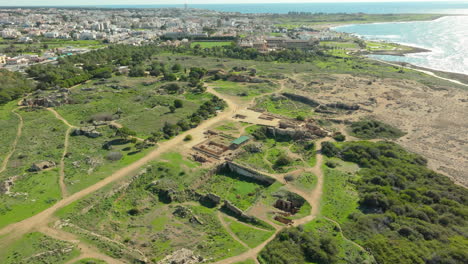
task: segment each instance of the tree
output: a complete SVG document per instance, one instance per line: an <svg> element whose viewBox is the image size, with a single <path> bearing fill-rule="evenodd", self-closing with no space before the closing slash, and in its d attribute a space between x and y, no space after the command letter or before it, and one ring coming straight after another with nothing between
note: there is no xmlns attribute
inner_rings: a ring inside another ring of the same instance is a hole
<svg viewBox="0 0 468 264"><path fill-rule="evenodd" d="M175 113L176 107L171 105L172 106L169 106L170 113Z"/></svg>
<svg viewBox="0 0 468 264"><path fill-rule="evenodd" d="M127 127L120 127L122 128L118 128L116 132L116 136L118 136L126 140L127 140L131 137L136 136L136 132L132 130Z"/></svg>
<svg viewBox="0 0 468 264"><path fill-rule="evenodd" d="M177 100L174 100L174 107L177 108L182 108L183 106L183 101L179 99L175 99Z"/></svg>
<svg viewBox="0 0 468 264"><path fill-rule="evenodd" d="M324 155L328 157L336 157L340 152L340 151L333 143L329 142L322 142L321 144L322 150L321 150Z"/></svg>
<svg viewBox="0 0 468 264"><path fill-rule="evenodd" d="M173 73L164 73L164 75L163 79L166 81L175 81L177 80L177 76Z"/></svg>
<svg viewBox="0 0 468 264"><path fill-rule="evenodd" d="M173 65L171 69L174 73L180 72L182 70L182 66L179 64L177 63Z"/></svg>

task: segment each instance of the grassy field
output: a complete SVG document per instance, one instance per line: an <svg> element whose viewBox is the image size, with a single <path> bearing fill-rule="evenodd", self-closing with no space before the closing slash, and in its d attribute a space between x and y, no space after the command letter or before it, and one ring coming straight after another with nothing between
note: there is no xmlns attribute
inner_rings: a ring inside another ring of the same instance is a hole
<svg viewBox="0 0 468 264"><path fill-rule="evenodd" d="M367 254L358 247L342 237L337 229L335 224L322 217L319 217L313 221L303 226L305 231L317 231L321 234L327 235L328 234L332 234L338 241L338 255L341 261L337 263L372 263L372 257L368 254Z"/></svg>
<svg viewBox="0 0 468 264"><path fill-rule="evenodd" d="M58 184L58 168L54 168L39 172L28 172L33 163L44 161L51 161L58 164L61 157L66 128L61 121L57 120L51 113L45 110L27 111L19 111L25 122L22 135L5 171L3 172L2 179L13 176L17 176L15 183L11 190L12 195L0 195L0 227L13 223L31 216L54 204L61 196Z"/></svg>
<svg viewBox="0 0 468 264"><path fill-rule="evenodd" d="M350 172L344 172L339 165L337 169L330 169L324 165L323 169L325 173L324 181L323 194L321 204L321 214L334 220L340 223L346 222L348 215L357 209L358 203L358 195L356 190L354 190L352 185L350 182L355 176Z"/></svg>
<svg viewBox="0 0 468 264"><path fill-rule="evenodd" d="M74 263L75 264L108 264L105 261L97 259L89 258L85 258L87 259L82 259Z"/></svg>
<svg viewBox="0 0 468 264"><path fill-rule="evenodd" d="M350 49L359 49L359 45L357 43L353 42L348 42L330 41L321 41L320 44L322 46L335 48Z"/></svg>
<svg viewBox="0 0 468 264"><path fill-rule="evenodd" d="M232 45L232 42L228 41L210 42L203 42L199 41L201 42L192 42L191 45L192 48L196 46L196 45L200 45L201 48L208 48L224 46L228 46Z"/></svg>
<svg viewBox="0 0 468 264"><path fill-rule="evenodd" d="M7 154L11 149L12 143L16 137L16 134L19 123L19 118L14 114L10 111L16 108L16 102L12 102L5 105L0 105L0 126L2 129L2 134L0 138L0 164L2 164ZM0 176L0 180L4 178Z"/></svg>
<svg viewBox="0 0 468 264"><path fill-rule="evenodd" d="M41 55L46 51L52 49L73 47L74 48L80 48L95 49L104 47L108 46L100 41L96 40L70 40L48 39L43 39L38 43L14 43L14 41L8 40L0 40L0 52L8 54L20 53L23 54L34 54ZM15 47L12 49L11 47ZM16 51L17 52L11 52Z"/></svg>
<svg viewBox="0 0 468 264"><path fill-rule="evenodd" d="M313 108L303 103L290 100L284 97L270 96L265 96L257 99L255 107L266 110L271 113L277 114L293 118L295 118L299 116L307 118L307 117L311 117L315 114Z"/></svg>
<svg viewBox="0 0 468 264"><path fill-rule="evenodd" d="M57 107L57 111L72 124L77 126L90 120L95 115L102 114L114 115L119 109L121 113L117 122L132 129L137 132L137 136L145 138L162 128L166 122L174 123L188 116L197 110L200 104L211 98L210 94L161 95L156 92L162 84L157 82L155 78L149 77L131 78L123 77L115 77L104 84L96 84L96 81L75 88L72 97L76 103ZM170 112L169 108L177 98L182 100L184 104L183 108L179 108L173 113ZM117 85L128 88L119 90L111 89L108 85ZM92 87L95 90L89 91L84 91L80 89ZM143 85L146 82L155 82L157 83L147 86Z"/></svg>
<svg viewBox="0 0 468 264"><path fill-rule="evenodd" d="M176 250L182 248L188 248L203 256L213 257L219 259L242 253L245 249L238 243L233 240L220 224L216 215L217 209L204 207L196 202L175 202L169 203L162 201L158 195L152 191L152 182L157 181L157 187L166 186L173 189L182 191L187 189L199 175L198 164L185 159L179 153L167 153L161 157L161 161L153 163L146 173L132 183L123 191L117 192L113 191L117 186L91 195L80 202L75 203L61 210L57 215L63 218L70 218L73 223L83 228L110 238L116 242L104 241L76 228L68 227L67 231L76 233L84 239L94 244L109 255L131 259L135 257L135 248L139 249L156 261ZM188 217L175 212L181 207L190 212ZM192 221L192 216L197 218L199 223ZM87 211L83 214L83 208L92 208Z"/></svg>
<svg viewBox="0 0 468 264"><path fill-rule="evenodd" d="M242 210L248 209L259 197L262 193L266 186L260 184L254 181L249 178L243 177L237 174L233 173L224 173L222 174L217 174L212 176L208 182L207 182L201 187L203 191L207 192L211 192L228 200Z"/></svg>
<svg viewBox="0 0 468 264"><path fill-rule="evenodd" d="M262 83L258 84L250 83L244 83L225 81L216 81L209 84L214 87L216 90L221 93L233 96L238 96L244 99L250 99L253 97L261 95L261 94L273 92L277 87L277 85L267 84Z"/></svg>
<svg viewBox="0 0 468 264"><path fill-rule="evenodd" d="M79 251L73 244L54 239L38 232L28 233L8 246L0 249L0 263L7 264L29 264L52 263L56 263L58 264L65 263L69 260L79 255Z"/></svg>
<svg viewBox="0 0 468 264"><path fill-rule="evenodd" d="M231 218L225 217L224 220L228 225L232 232L242 241L247 244L250 248L254 248L273 235L273 231L265 231L254 228L246 224L236 221Z"/></svg>

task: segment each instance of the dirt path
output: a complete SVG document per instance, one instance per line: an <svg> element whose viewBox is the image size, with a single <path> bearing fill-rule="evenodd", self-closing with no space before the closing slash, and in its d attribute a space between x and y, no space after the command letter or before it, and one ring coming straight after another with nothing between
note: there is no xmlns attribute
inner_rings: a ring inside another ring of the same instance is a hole
<svg viewBox="0 0 468 264"><path fill-rule="evenodd" d="M52 108L46 108L46 109L54 114L56 118L63 122L68 128L65 133L65 137L63 151L60 162L59 167L60 167L59 174L59 183L62 195L62 199L68 196L68 191L65 182L65 163L64 161L66 156L68 152L69 141L71 130L76 127L73 126L54 109Z"/></svg>
<svg viewBox="0 0 468 264"><path fill-rule="evenodd" d="M120 169L109 176L93 185L86 188L67 197L66 197L47 209L31 217L16 223L11 224L1 229L0 230L0 236L8 235L8 239L20 237L25 234L32 231L35 227L47 224L56 211L100 189L109 184L122 178L137 172L142 167L162 154L184 144L189 144L183 140L189 134L197 136L203 135L204 131L214 124L231 116L235 113L237 107L231 100L225 100L229 107L223 112L220 113L215 117L204 121L197 127L180 134L170 140L160 143L158 148L152 151L145 156L133 163L125 167ZM57 113L56 117L68 124L69 123L65 120ZM213 94L222 97L214 90ZM193 141L189 142L191 145L195 140L195 136ZM51 111L56 113L53 109Z"/></svg>
<svg viewBox="0 0 468 264"><path fill-rule="evenodd" d="M19 121L18 125L17 130L16 136L11 146L10 150L3 160L2 165L0 169L0 173L4 172L6 169L9 161L11 157L16 150L16 147L20 137L21 137L22 131L24 124L24 123L23 119L21 115L15 112L15 110L22 108L20 107L10 111L18 117Z"/></svg>
<svg viewBox="0 0 468 264"><path fill-rule="evenodd" d="M94 247L84 243L80 241L78 237L73 234L64 231L59 229L52 228L45 226L43 226L38 229L38 231L48 235L49 236L56 239L69 242L75 245L81 252L79 256L68 261L66 264L71 264L81 259L88 258L93 258L103 260L110 264L116 263L117 264L125 264L119 260L115 259L104 254L100 253L98 249Z"/></svg>
<svg viewBox="0 0 468 264"><path fill-rule="evenodd" d="M327 141L332 140L330 138L326 138L319 140L315 143L317 147L317 160L316 164L313 168L307 169L316 175L317 179L317 183L315 187L310 194L298 189L290 185L287 185L288 189L300 195L306 199L312 207L311 211L309 215L305 217L300 219L294 220L293 226L298 226L309 222L313 220L319 214L320 210L320 203L321 197L323 190L324 176L322 168L323 160L323 156L321 153L321 143ZM245 253L216 262L215 264L230 264L246 260L247 259L257 259L258 255L264 248L267 244L273 240L276 236L283 228L278 228L275 232L271 237L258 246L245 252Z"/></svg>
<svg viewBox="0 0 468 264"><path fill-rule="evenodd" d="M338 228L341 235L344 240L352 244L360 249L360 250L365 251L366 251L362 246L351 240L346 237L343 232L340 224L336 221L327 217L322 217L325 219L335 224Z"/></svg>
<svg viewBox="0 0 468 264"><path fill-rule="evenodd" d="M246 248L250 248L248 245L238 238L235 234L230 228L224 220L223 217L222 213L219 211L217 211L217 216L219 221L223 227L235 241L239 242L240 244Z"/></svg>

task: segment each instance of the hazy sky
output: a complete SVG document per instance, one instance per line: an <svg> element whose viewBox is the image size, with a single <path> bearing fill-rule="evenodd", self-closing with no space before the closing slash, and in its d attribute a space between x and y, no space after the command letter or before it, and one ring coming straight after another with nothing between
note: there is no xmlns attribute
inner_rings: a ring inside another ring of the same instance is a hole
<svg viewBox="0 0 468 264"><path fill-rule="evenodd" d="M0 0L0 6L23 6L27 5L32 6L55 5L63 6L68 5L133 5L144 4L148 5L167 4L181 4L185 3L185 0L64 0ZM217 4L230 3L283 3L323 2L416 2L423 2L428 0L413 0L409 1L401 0L385 0L381 1L363 0L332 0L330 1L318 0L250 0L187 0L189 4L205 4L213 3ZM468 0L449 0L451 2L468 2ZM429 0L431 1L446 2L447 0Z"/></svg>

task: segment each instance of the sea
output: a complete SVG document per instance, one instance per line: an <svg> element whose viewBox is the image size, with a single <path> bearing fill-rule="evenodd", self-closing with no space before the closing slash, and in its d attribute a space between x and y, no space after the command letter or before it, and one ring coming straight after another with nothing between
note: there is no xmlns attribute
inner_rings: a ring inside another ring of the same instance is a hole
<svg viewBox="0 0 468 264"><path fill-rule="evenodd" d="M311 3L294 3L294 0L290 1L283 1L286 3L259 3L225 4L192 4L190 0L187 0L188 7L227 12L252 13L273 13L282 14L290 12L332 13L359 13L378 14L401 13L426 13L449 14L468 14L468 1L432 1L406 2L394 1L356 2L335 2L327 1ZM184 4L170 4L166 5L158 4L150 5L97 5L93 7L112 8L163 8L168 7L183 8Z"/></svg>
<svg viewBox="0 0 468 264"><path fill-rule="evenodd" d="M430 50L430 52L419 53L402 56L374 56L380 60L406 62L419 66L444 71L468 74L468 1L443 1L433 2L429 1L409 2L386 2L378 1L374 2L318 3L264 3L234 4L193 4L188 0L188 7L227 12L252 13L275 13L282 14L290 12L335 13L366 13L371 14L420 13L443 14L448 15L433 21L398 23L383 23L350 25L333 28L337 31L351 33L363 38L373 40L385 41L419 47ZM184 8L181 4L173 5L98 5L93 7L110 8L160 8L169 7Z"/></svg>
<svg viewBox="0 0 468 264"><path fill-rule="evenodd" d="M407 62L419 66L432 69L457 73L468 74L468 16L446 16L436 20L430 21L390 23L361 24L341 26L333 28L333 30L355 34L357 36L364 39L382 41L403 44L429 50L429 52L407 54L403 56L377 55L371 55L371 57L387 61L400 62Z"/></svg>

